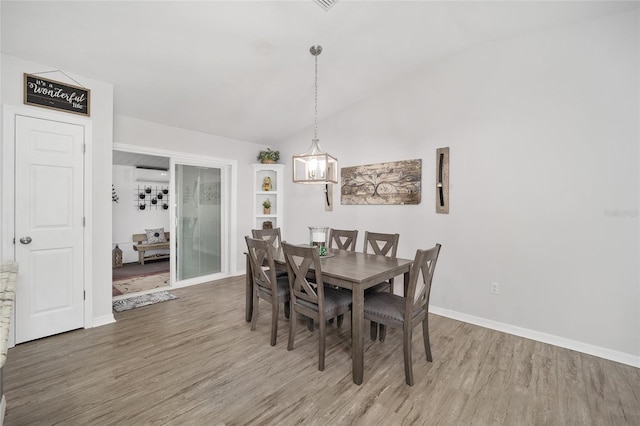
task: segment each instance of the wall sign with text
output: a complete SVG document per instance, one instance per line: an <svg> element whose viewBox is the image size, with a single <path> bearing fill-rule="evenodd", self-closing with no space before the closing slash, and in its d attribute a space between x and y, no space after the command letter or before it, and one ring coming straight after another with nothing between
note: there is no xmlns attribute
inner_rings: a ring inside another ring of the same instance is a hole
<svg viewBox="0 0 640 426"><path fill-rule="evenodd" d="M61 83L25 73L24 76L24 104L37 106L83 115L90 116L90 90L85 88Z"/></svg>

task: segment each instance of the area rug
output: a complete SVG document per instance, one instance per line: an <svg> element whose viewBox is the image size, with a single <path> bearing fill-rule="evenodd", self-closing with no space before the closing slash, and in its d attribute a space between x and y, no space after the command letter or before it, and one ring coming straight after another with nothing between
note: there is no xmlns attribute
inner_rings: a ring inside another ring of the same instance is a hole
<svg viewBox="0 0 640 426"><path fill-rule="evenodd" d="M112 295L115 296L151 290L158 288L169 286L169 272L165 272L161 273L157 273L152 275L142 275L113 281L112 288Z"/></svg>
<svg viewBox="0 0 640 426"><path fill-rule="evenodd" d="M113 310L117 312L121 312L132 309L153 304L170 300L177 299L177 296L167 291L160 291L162 292L157 292L119 300L113 301Z"/></svg>

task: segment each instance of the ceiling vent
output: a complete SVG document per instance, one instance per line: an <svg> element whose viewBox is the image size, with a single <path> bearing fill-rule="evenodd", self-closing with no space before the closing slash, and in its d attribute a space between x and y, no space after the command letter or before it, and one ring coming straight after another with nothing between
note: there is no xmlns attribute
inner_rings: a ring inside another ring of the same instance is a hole
<svg viewBox="0 0 640 426"><path fill-rule="evenodd" d="M160 169L156 169L142 168L138 167L136 170L136 181L141 182L159 182L168 183L170 180L170 178L168 170Z"/></svg>
<svg viewBox="0 0 640 426"><path fill-rule="evenodd" d="M326 11L327 11L339 0L314 0L314 2L324 9Z"/></svg>

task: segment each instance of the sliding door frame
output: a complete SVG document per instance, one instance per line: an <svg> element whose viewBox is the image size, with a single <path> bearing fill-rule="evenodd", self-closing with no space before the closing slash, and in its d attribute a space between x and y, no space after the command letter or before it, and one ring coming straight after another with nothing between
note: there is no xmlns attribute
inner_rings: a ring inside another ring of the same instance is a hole
<svg viewBox="0 0 640 426"><path fill-rule="evenodd" d="M178 288L229 277L237 270L236 254L237 248L237 160L226 159L199 155L192 155L178 152L124 144L114 143L113 150L165 157L170 159L170 186L172 193L176 194L175 164L214 168L220 168L223 184L226 179L226 184L221 188L222 214L222 228L221 241L222 255L221 272L213 274L177 281L176 246L177 238L172 238L170 248L171 288ZM175 206L172 202L170 209L170 218L171 236L177 236L177 222Z"/></svg>

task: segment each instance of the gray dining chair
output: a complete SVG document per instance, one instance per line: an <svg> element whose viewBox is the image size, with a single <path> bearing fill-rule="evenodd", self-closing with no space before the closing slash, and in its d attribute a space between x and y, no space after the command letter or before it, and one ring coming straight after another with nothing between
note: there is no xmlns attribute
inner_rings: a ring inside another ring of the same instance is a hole
<svg viewBox="0 0 640 426"><path fill-rule="evenodd" d="M267 241L271 244L274 249L279 249L281 246L281 231L279 227L278 228L266 229L252 229L252 237L256 239L263 239ZM275 274L279 277L286 277L287 275L286 270L278 269Z"/></svg>
<svg viewBox="0 0 640 426"><path fill-rule="evenodd" d="M325 348L326 320L350 312L352 299L351 294L334 289L324 285L323 277L319 255L316 247L298 246L283 242L282 246L287 267L291 292L291 303L292 317L290 321L290 328L288 346L288 351L293 350L297 323L295 313L299 314L318 323L319 331L319 355L318 368L321 372L325 366ZM316 282L310 282L308 277L313 274Z"/></svg>
<svg viewBox="0 0 640 426"><path fill-rule="evenodd" d="M329 248L336 248L344 250L355 251L357 239L358 231L356 230L340 230L331 228L329 232Z"/></svg>
<svg viewBox="0 0 640 426"><path fill-rule="evenodd" d="M252 237L258 239L264 239L268 241L275 249L280 248L282 242L281 237L281 231L279 227L275 228L269 229L252 229Z"/></svg>
<svg viewBox="0 0 640 426"><path fill-rule="evenodd" d="M399 240L399 234L394 234L370 232L366 231L365 234L363 253L369 253L396 258ZM392 278L387 281L384 281L366 290L366 294L385 291L393 293L394 287L394 279ZM385 334L383 325L379 327L377 323L371 322L370 331L372 340L376 339L378 335L378 329L381 328L380 337L383 342Z"/></svg>
<svg viewBox="0 0 640 426"><path fill-rule="evenodd" d="M411 386L414 384L411 349L412 337L412 330L418 324L422 323L423 338L427 362L433 362L429 336L428 315L429 300L433 277L441 246L437 243L436 246L428 250L417 250L410 274L406 295L400 296L386 292L378 292L365 297L364 304L364 318L380 324L403 330L403 346L406 383ZM421 275L422 280L418 280Z"/></svg>
<svg viewBox="0 0 640 426"><path fill-rule="evenodd" d="M274 249L268 241L261 239L256 239L245 236L250 264L252 270L246 272L252 274L253 286L253 309L251 321L251 330L255 331L259 312L259 298L271 303L271 346L276 346L279 311L280 303L284 304L285 317L290 318L290 292L288 276L277 277L275 271L275 264L272 251ZM261 266L266 265L266 268Z"/></svg>

